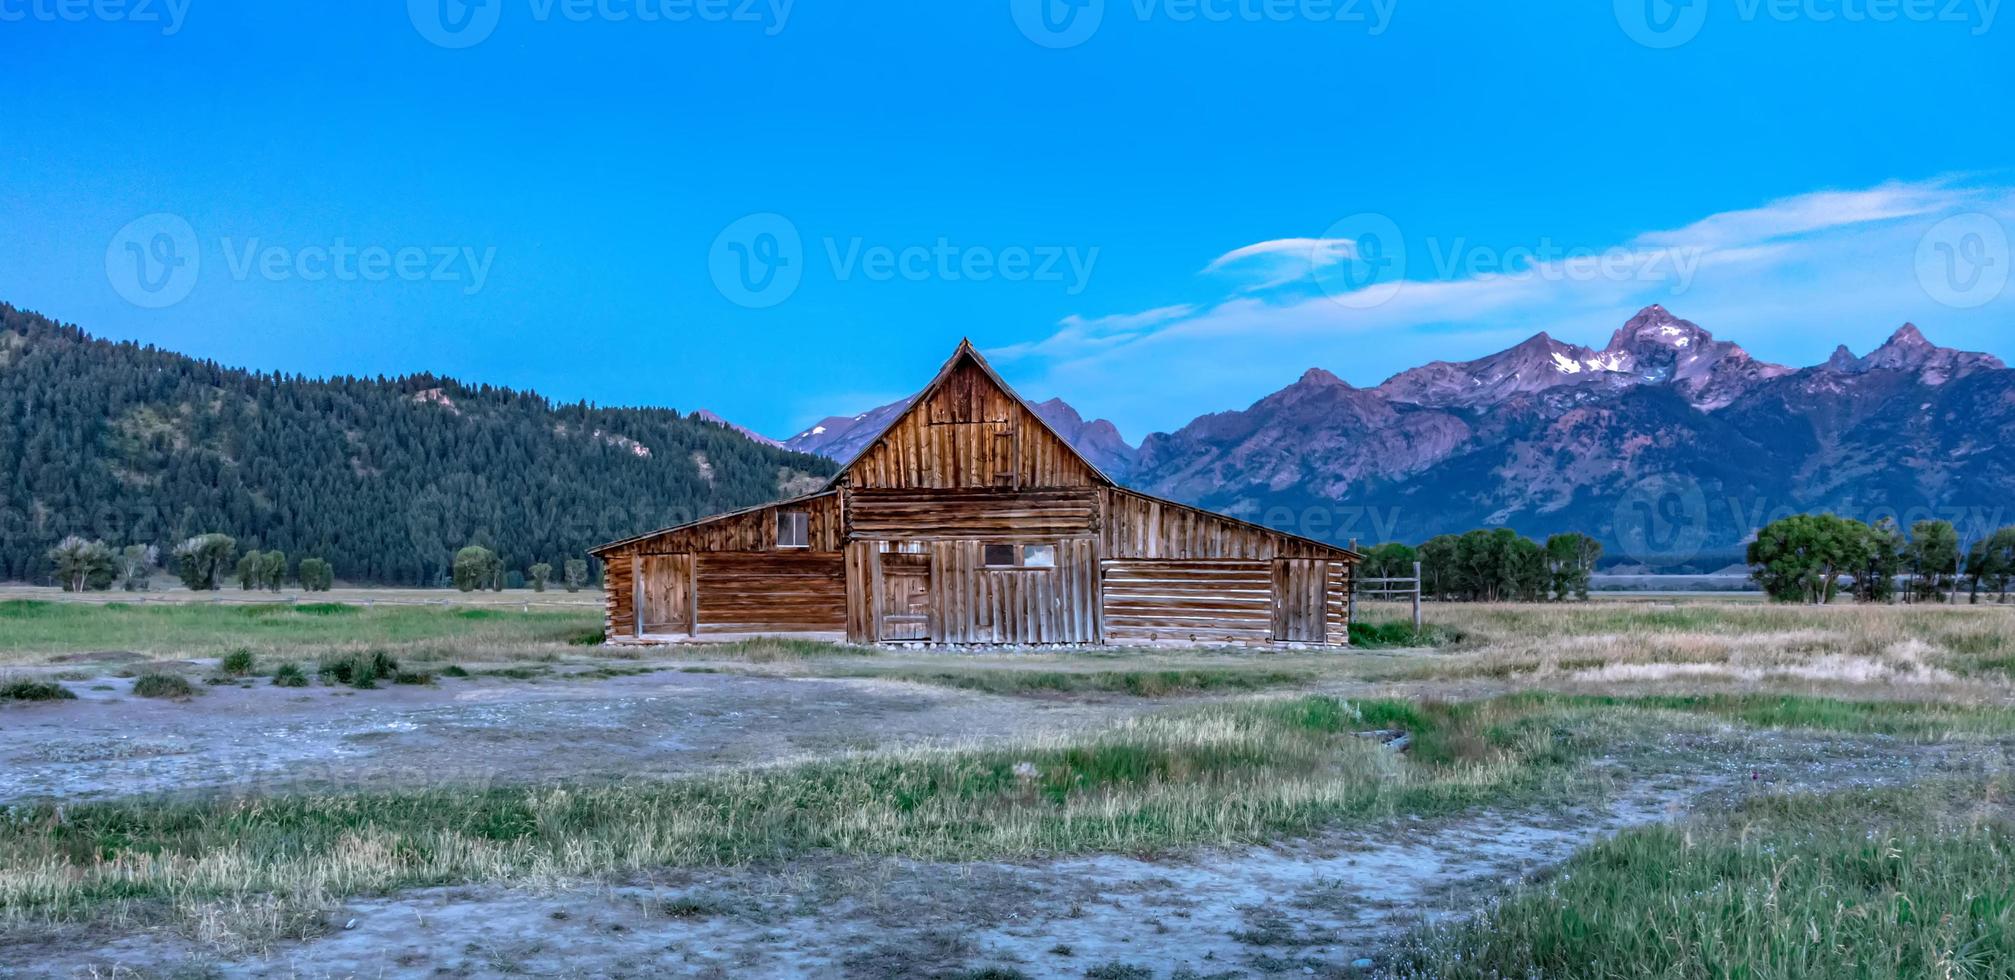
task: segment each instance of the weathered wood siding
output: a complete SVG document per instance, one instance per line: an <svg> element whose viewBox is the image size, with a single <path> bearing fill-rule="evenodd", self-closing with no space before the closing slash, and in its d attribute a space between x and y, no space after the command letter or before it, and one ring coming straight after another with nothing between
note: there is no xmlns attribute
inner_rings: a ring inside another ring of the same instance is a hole
<svg viewBox="0 0 2015 980"><path fill-rule="evenodd" d="M1097 527L1100 505L1097 490L1088 489L960 490L867 489L849 490L845 525L849 536L894 541L942 539L962 539L999 541L1091 535Z"/></svg>
<svg viewBox="0 0 2015 980"><path fill-rule="evenodd" d="M1341 555L1338 549L1205 511L1118 488L1108 488L1101 492L1105 500L1102 531L1106 559L1267 560L1278 558L1332 558Z"/></svg>
<svg viewBox="0 0 2015 980"><path fill-rule="evenodd" d="M746 553L777 550L777 513L784 510L803 510L808 514L809 551L837 554L844 545L841 495L835 491L807 498L734 513L641 538L600 553L613 566L631 555L724 552Z"/></svg>
<svg viewBox="0 0 2015 980"><path fill-rule="evenodd" d="M1334 646L1346 646L1350 644L1349 630L1350 598L1354 585L1355 566L1352 562L1344 560L1327 561L1328 592L1327 599L1326 632L1327 642Z"/></svg>
<svg viewBox="0 0 2015 980"><path fill-rule="evenodd" d="M1327 597L1328 575L1326 562L1308 559L1280 559L1273 563L1273 595L1272 640L1291 643L1322 644L1327 642Z"/></svg>
<svg viewBox="0 0 2015 980"><path fill-rule="evenodd" d="M1094 538L1036 541L1057 546L1057 560L1055 568L989 568L984 565L984 543L973 541L942 541L931 544L933 642L952 644L1060 644L1097 642L1100 635L1099 571Z"/></svg>
<svg viewBox="0 0 2015 980"><path fill-rule="evenodd" d="M694 556L699 633L740 633L841 632L847 627L847 589L842 555L802 551L747 553L713 553Z"/></svg>
<svg viewBox="0 0 2015 980"><path fill-rule="evenodd" d="M1018 398L998 384L973 359L957 361L940 385L929 391L847 468L842 482L854 488L913 489L1096 487L1105 482L1071 447L1053 434Z"/></svg>
<svg viewBox="0 0 2015 980"><path fill-rule="evenodd" d="M648 635L690 635L695 629L693 594L695 561L692 555L640 555L636 566L641 572L635 587L642 633Z"/></svg>
<svg viewBox="0 0 2015 980"><path fill-rule="evenodd" d="M1108 560L1103 563L1103 614L1106 638L1111 641L1177 641L1263 643L1272 638L1274 626L1274 564L1268 561L1248 560Z"/></svg>
<svg viewBox="0 0 2015 980"><path fill-rule="evenodd" d="M605 624L605 637L608 641L636 636L636 624L633 601L635 576L633 565L637 560L631 556L604 558Z"/></svg>

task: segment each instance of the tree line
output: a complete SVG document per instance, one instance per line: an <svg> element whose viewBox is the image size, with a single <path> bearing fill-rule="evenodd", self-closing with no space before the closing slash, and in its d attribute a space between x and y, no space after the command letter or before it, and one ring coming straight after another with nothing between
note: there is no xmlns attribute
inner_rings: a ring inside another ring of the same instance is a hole
<svg viewBox="0 0 2015 980"><path fill-rule="evenodd" d="M1574 532L1552 535L1541 544L1505 527L1434 537L1416 548L1396 541L1371 548L1359 573L1364 579L1411 578L1418 562L1423 597L1447 601L1563 601L1588 598L1590 579L1604 550L1599 540Z"/></svg>
<svg viewBox="0 0 2015 980"><path fill-rule="evenodd" d="M52 551L66 539L127 543L166 554L180 542L220 529L239 529L241 548L327 560L348 581L388 585L450 585L456 549L470 543L491 550L523 577L537 564L643 531L777 499L832 474L831 461L756 443L728 429L670 409L612 409L436 376L320 379L239 370L148 347L93 339L82 331L0 303L0 580L49 581L61 578Z"/></svg>
<svg viewBox="0 0 2015 980"><path fill-rule="evenodd" d="M1880 603L1901 597L1920 602L1943 602L1962 592L1975 604L1985 593L2005 602L2015 578L2015 526L2003 527L1963 547L1957 528L1946 520L1915 521L1906 534L1894 519L1884 518L1872 524L1832 514L1804 514L1778 519L1760 530L1746 552L1754 580L1774 601L1822 604L1833 601L1844 588L1855 600Z"/></svg>

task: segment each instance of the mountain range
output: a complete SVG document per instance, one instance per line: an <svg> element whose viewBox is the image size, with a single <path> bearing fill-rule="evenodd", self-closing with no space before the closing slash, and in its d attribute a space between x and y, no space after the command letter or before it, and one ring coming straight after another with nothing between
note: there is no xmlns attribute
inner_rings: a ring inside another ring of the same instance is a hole
<svg viewBox="0 0 2015 980"><path fill-rule="evenodd" d="M1140 489L1333 541L1410 540L1477 527L1508 526L1535 536L1572 530L1594 534L1625 560L1672 572L1708 570L1739 560L1742 543L1757 527L1787 513L1825 509L1863 519L1950 519L1967 535L2015 521L2005 504L2015 495L2015 372L1992 356L1937 347L1909 323L1866 357L1841 348L1824 364L1799 369L1765 362L1657 305L1633 315L1601 350L1570 344L1541 333L1507 350L1471 361L1430 363L1361 389L1318 367L1245 409L1205 415L1172 433L1154 433L1133 447L1106 420L1085 421L1069 404L1054 399L1035 406L1044 419L1110 475ZM865 447L906 402L828 419L783 443L793 450L842 459Z"/></svg>

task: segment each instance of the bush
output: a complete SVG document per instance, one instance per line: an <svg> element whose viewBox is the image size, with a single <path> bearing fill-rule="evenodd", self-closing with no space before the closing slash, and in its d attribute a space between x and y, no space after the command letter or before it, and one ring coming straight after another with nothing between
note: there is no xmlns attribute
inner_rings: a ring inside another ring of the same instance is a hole
<svg viewBox="0 0 2015 980"><path fill-rule="evenodd" d="M226 654L219 660L218 669L220 673L228 676L239 677L248 676L255 672L256 660L254 653L248 649L239 648Z"/></svg>
<svg viewBox="0 0 2015 980"><path fill-rule="evenodd" d="M393 678L394 682L401 685L430 685L434 683L434 675L426 672L414 670L401 670L396 672Z"/></svg>
<svg viewBox="0 0 2015 980"><path fill-rule="evenodd" d="M133 692L136 696L150 698L183 698L192 697L196 692L188 680L179 675L155 672L144 674L137 678L134 685Z"/></svg>
<svg viewBox="0 0 2015 980"><path fill-rule="evenodd" d="M46 701L75 699L77 695L61 685L53 682L35 681L23 679L0 684L0 700L37 701Z"/></svg>
<svg viewBox="0 0 2015 980"><path fill-rule="evenodd" d="M296 688L309 686L309 678L305 672L298 663L289 662L281 665L274 673L273 682L276 686Z"/></svg>
<svg viewBox="0 0 2015 980"><path fill-rule="evenodd" d="M332 659L321 660L318 664L318 672L335 683L345 684L360 689L370 689L375 687L378 680L391 678L397 675L399 669L396 660L383 651L368 651L341 655Z"/></svg>

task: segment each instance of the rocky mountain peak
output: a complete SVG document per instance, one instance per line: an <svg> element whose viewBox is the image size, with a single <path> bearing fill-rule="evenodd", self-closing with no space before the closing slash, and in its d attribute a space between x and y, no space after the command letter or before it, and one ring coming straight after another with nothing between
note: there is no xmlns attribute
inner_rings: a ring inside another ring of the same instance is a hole
<svg viewBox="0 0 2015 980"><path fill-rule="evenodd" d="M1303 373L1296 382L1296 386L1321 387L1330 387L1334 386L1349 387L1348 383L1329 371L1318 367L1312 367Z"/></svg>
<svg viewBox="0 0 2015 980"><path fill-rule="evenodd" d="M1983 353L1969 352L1940 347L1928 340L1914 324L1905 323L1884 344L1866 357L1857 360L1857 371L1886 370L1913 372L1928 384L1940 384L1955 377L1981 370L2001 369L2006 366L1999 359Z"/></svg>

